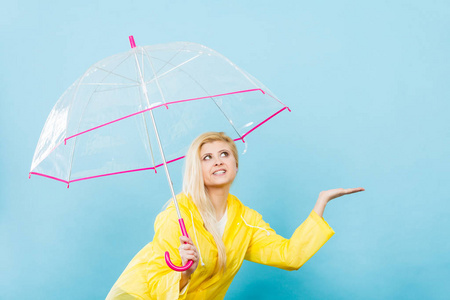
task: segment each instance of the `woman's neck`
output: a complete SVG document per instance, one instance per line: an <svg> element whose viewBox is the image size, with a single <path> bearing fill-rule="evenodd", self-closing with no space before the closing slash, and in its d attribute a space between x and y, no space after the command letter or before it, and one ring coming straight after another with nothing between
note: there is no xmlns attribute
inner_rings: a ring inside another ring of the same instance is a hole
<svg viewBox="0 0 450 300"><path fill-rule="evenodd" d="M227 206L227 200L229 192L229 188L211 189L211 187L208 191L209 198L215 209L216 215L216 220L219 221L223 216L226 210Z"/></svg>

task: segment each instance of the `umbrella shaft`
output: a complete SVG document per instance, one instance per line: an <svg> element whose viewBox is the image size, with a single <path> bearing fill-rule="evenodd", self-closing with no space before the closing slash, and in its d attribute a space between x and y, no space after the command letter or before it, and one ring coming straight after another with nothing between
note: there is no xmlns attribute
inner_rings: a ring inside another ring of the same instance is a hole
<svg viewBox="0 0 450 300"><path fill-rule="evenodd" d="M149 112L150 113L153 125L161 155L167 178L172 195L173 199L176 209L178 215L178 219L182 219L179 209L175 193L173 188L173 184L171 180L170 174L168 169L166 160L163 149L161 144L160 139L153 113L151 109Z"/></svg>
<svg viewBox="0 0 450 300"><path fill-rule="evenodd" d="M174 202L178 216L178 220L182 218L181 215L176 198L175 192L174 191L173 186L164 153L161 143L155 120L153 114L152 110L149 111L151 117L153 126L156 136L161 155L167 178ZM140 65L135 50L134 55L141 83L142 90L147 102L147 104L150 108L150 103L146 86L143 77ZM152 69L160 91L162 97L164 98L158 82L157 77L153 69L153 66L149 57L148 58L152 66ZM137 48L132 48L135 49Z"/></svg>

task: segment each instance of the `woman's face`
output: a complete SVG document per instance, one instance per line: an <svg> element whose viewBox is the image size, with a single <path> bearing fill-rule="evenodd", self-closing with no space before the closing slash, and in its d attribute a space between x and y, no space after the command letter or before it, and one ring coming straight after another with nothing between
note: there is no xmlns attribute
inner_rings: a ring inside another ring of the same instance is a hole
<svg viewBox="0 0 450 300"><path fill-rule="evenodd" d="M203 177L206 188L214 188L229 187L232 183L236 175L237 168L236 167L236 160L228 144L222 141L214 141L216 142L207 143L202 146L200 150L200 161L201 159Z"/></svg>

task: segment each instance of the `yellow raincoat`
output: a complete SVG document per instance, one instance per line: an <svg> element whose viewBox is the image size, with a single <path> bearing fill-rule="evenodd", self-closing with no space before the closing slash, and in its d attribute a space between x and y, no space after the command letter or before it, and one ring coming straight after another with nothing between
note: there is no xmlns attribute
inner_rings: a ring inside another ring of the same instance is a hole
<svg viewBox="0 0 450 300"><path fill-rule="evenodd" d="M169 251L173 263L181 266L181 259L178 251L180 231L177 215L173 203L164 211L157 216L155 223L155 235L153 241L148 244L135 256L121 275L109 293L106 299L223 299L231 282L245 260L289 270L297 270L324 245L334 233L331 227L313 211L308 217L295 231L290 240L276 234L257 212L245 206L234 196L229 194L227 201L227 222L223 236L223 240L226 248L226 271L222 274L217 274L217 249L212 235L204 228L201 216L194 203L183 194L179 194L177 198L187 231L197 248L201 257L197 269L192 275L185 292L180 296L179 283L182 274L172 270L166 265L164 257L165 251Z"/></svg>

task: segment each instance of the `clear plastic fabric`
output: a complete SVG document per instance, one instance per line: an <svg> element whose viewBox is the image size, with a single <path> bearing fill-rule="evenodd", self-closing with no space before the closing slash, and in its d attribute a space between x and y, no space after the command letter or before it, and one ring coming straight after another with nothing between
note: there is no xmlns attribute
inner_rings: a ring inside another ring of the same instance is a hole
<svg viewBox="0 0 450 300"><path fill-rule="evenodd" d="M63 93L48 117L35 150L30 173L53 178L67 183L85 179L131 171L152 170L163 163L150 114L153 113L167 162L183 157L193 139L205 131L223 131L236 140L241 139L272 116L287 108L264 85L220 54L202 45L186 42L164 44L133 48L129 51L109 57L93 65Z"/></svg>

